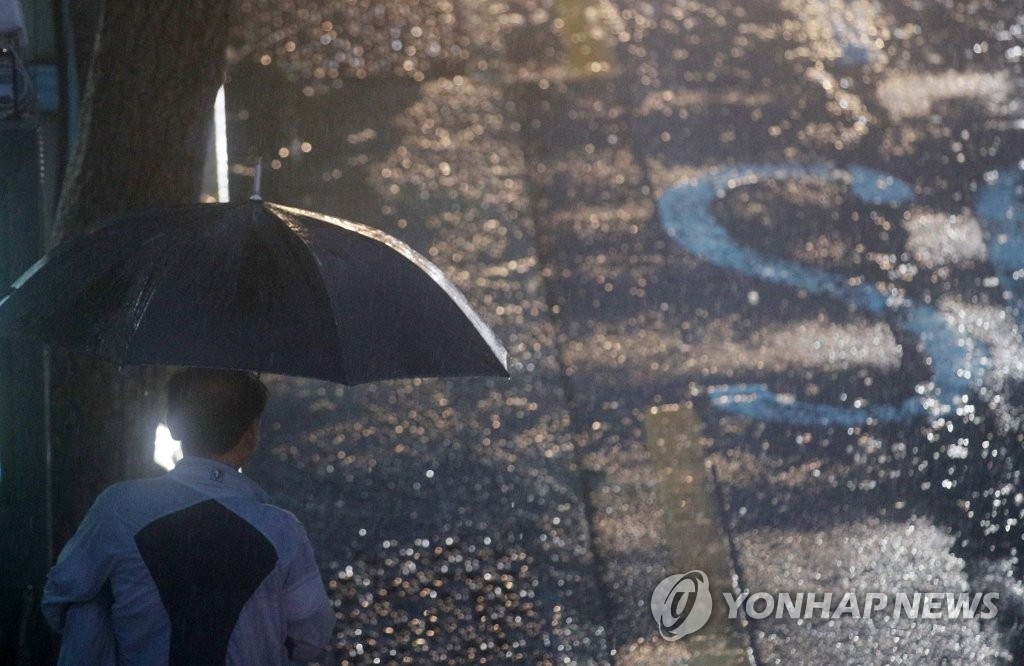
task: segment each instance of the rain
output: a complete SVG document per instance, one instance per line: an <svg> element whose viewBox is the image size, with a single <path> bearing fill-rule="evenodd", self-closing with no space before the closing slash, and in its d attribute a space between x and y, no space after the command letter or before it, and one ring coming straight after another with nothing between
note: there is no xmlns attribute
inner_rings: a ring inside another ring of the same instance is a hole
<svg viewBox="0 0 1024 666"><path fill-rule="evenodd" d="M406 240L445 270L510 350L511 381L427 380L343 389L284 378L275 381L269 443L253 474L304 520L316 542L340 621L332 656L339 663L499 662L558 663L681 663L715 654L753 663L953 663L1003 663L1019 652L1021 506L1021 202L1023 18L1011 3L830 0L630 2L537 0L505 2L242 2L234 30L227 104L234 197L243 194L247 166L256 155L271 155L270 197L370 222ZM716 563L735 575L735 589L781 591L986 591L1001 595L998 620L958 622L752 619L732 627L732 647L661 639L647 609L652 591L665 576L695 568L693 538L726 540ZM697 446L691 472L705 476L718 528L697 527L709 514L678 509L681 481L667 472Z"/></svg>
<svg viewBox="0 0 1024 666"><path fill-rule="evenodd" d="M1019 664L1024 648L1024 151L1024 11L1000 0L236 0L215 149L226 184L207 198L246 201L260 162L263 198L375 227L402 240L439 267L508 351L510 377L391 380L351 386L281 375L264 375L272 396L262 421L263 446L245 471L307 527L338 622L323 664L513 663ZM996 613L937 619L882 612L793 617L771 611L775 595L910 595L936 592L997 597ZM699 569L716 599L693 636L672 635L653 594L665 580ZM155 453L166 468L181 456L162 432ZM726 608L722 594L760 601Z"/></svg>

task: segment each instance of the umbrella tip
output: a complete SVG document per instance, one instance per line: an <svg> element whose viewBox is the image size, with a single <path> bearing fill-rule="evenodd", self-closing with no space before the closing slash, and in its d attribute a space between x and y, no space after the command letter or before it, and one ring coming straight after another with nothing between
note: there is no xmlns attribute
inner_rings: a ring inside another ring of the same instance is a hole
<svg viewBox="0 0 1024 666"><path fill-rule="evenodd" d="M262 159L261 157L257 159L253 183L253 188L250 197L249 196L250 201L262 201L261 189L262 171Z"/></svg>

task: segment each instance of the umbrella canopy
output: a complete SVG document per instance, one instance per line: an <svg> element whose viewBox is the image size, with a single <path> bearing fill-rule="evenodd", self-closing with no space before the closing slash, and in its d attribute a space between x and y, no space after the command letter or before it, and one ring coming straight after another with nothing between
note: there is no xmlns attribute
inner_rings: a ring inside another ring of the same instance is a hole
<svg viewBox="0 0 1024 666"><path fill-rule="evenodd" d="M63 243L28 270L0 303L0 336L33 338L78 351L103 356L120 365L155 364L231 368L323 379L349 384L396 378L451 376L507 376L506 351L439 268L396 238L365 225L258 200L239 203L199 204L126 213L95 232Z"/></svg>

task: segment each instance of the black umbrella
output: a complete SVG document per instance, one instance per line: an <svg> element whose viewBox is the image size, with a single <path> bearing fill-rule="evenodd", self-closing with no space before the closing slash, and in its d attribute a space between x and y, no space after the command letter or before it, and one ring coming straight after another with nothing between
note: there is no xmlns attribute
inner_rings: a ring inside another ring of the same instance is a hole
<svg viewBox="0 0 1024 666"><path fill-rule="evenodd" d="M232 368L324 379L347 384L406 377L467 376L507 376L506 351L439 268L396 238L369 226L253 199L244 203L202 204L126 213L97 231L62 244L27 271L0 303L0 335L39 339L63 347L106 357L118 365L156 364Z"/></svg>

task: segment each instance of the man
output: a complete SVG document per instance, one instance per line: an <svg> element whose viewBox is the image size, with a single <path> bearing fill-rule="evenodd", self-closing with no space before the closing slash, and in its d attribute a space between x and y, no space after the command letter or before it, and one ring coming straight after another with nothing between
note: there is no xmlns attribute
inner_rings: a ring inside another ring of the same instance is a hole
<svg viewBox="0 0 1024 666"><path fill-rule="evenodd" d="M259 379L245 372L189 368L171 377L167 387L167 426L181 443L184 457L172 471L158 478L123 482L109 487L98 498L50 572L43 596L43 611L49 623L62 634L61 664L277 664L317 658L332 634L335 619L307 535L295 516L269 504L265 491L238 471L258 445L260 419L268 394Z"/></svg>

